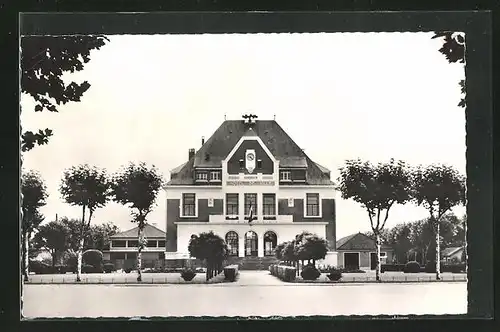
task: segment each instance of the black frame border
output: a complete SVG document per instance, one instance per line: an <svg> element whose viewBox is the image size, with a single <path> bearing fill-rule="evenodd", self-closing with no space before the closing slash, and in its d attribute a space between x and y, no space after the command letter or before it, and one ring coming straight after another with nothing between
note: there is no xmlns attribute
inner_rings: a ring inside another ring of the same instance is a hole
<svg viewBox="0 0 500 332"><path fill-rule="evenodd" d="M491 12L468 11L456 12L415 12L252 12L176 12L120 14L109 13L28 13L18 18L22 27L19 32L26 35L47 34L57 35L78 33L83 34L95 33L110 34L197 33L225 33L330 32L411 32L448 30L465 32L467 40L466 56L467 110L467 142L468 210L469 220L479 220L468 224L468 254L472 259L469 264L468 301L469 312L467 316L424 316L432 327L432 321L438 320L442 329L451 323L450 318L460 319L462 326L467 325L463 318L491 318L493 314L493 247L497 244L493 240L493 205L493 188L493 151L492 74L492 20ZM6 197L11 196L14 204L7 204L9 215L18 218L18 210L11 209L18 204L12 194L14 189L19 192L18 181L15 177L19 170L18 130L8 132L14 144L10 145L14 163L8 165L2 161L2 168L11 172L14 177L7 177L10 187L5 186ZM339 319L347 318L351 321L375 318L377 323L388 326L393 322L384 319L395 317L350 316L334 318L311 317L289 322L295 325L307 322L329 322L330 328L345 326ZM18 304L10 302L9 307L3 306L2 316L16 319ZM13 254L17 269L10 269L9 276L19 284L19 252L8 251ZM172 319L168 323L175 327L182 320ZM222 320L206 317L204 324ZM236 324L253 320L246 318L239 322L228 318ZM251 323L277 323L264 320ZM16 84L14 88L17 102L18 89ZM475 319L474 329L481 324ZM14 290L15 296L19 299L19 293ZM17 224L11 231L18 231ZM32 325L29 321L20 325ZM7 240L7 246L14 237ZM407 321L398 320L405 325ZM17 81L17 64L15 75ZM18 238L15 245L19 247ZM9 296L9 300L17 300Z"/></svg>

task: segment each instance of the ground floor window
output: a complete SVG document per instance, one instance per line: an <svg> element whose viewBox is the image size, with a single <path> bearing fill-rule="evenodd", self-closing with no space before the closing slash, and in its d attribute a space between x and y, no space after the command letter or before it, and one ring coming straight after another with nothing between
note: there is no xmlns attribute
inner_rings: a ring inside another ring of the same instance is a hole
<svg viewBox="0 0 500 332"><path fill-rule="evenodd" d="M228 247L228 255L233 256L238 256L238 250L239 242L238 235L235 231L231 231L226 234L225 239L226 243Z"/></svg>
<svg viewBox="0 0 500 332"><path fill-rule="evenodd" d="M274 250L277 244L277 237L275 233L271 231L269 231L264 234L264 255L267 256L273 256L274 254Z"/></svg>
<svg viewBox="0 0 500 332"><path fill-rule="evenodd" d="M254 231L250 231L245 234L245 256L252 256L256 257L257 256L258 246L258 240L257 235Z"/></svg>

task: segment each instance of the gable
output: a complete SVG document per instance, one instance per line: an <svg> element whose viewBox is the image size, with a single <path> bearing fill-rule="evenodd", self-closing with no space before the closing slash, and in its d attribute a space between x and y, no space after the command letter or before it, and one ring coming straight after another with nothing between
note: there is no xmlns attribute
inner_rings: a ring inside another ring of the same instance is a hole
<svg viewBox="0 0 500 332"><path fill-rule="evenodd" d="M307 156L304 152L279 125L275 120L258 120L252 125L253 135L258 137L269 151L272 156L280 162L280 167L298 167L306 169L306 183L314 185L332 185L333 183L330 179L329 174L324 173L322 169ZM221 167L223 162L227 157L243 136L248 134L248 125L240 120L226 120L221 125L196 153L194 157L182 167L175 177L166 185L189 185L194 184L193 171L196 168L208 168Z"/></svg>
<svg viewBox="0 0 500 332"><path fill-rule="evenodd" d="M375 240L362 233L357 233L341 239L337 243L337 250L354 251L363 251L367 250L374 251L377 249ZM382 244L380 249L387 250L393 250L390 246Z"/></svg>
<svg viewBox="0 0 500 332"><path fill-rule="evenodd" d="M227 170L228 174L236 174L241 173L248 174L254 174L258 173L267 174L273 174L274 168L274 163L273 161L266 152L257 139L245 139L230 158L227 164ZM250 150L255 151L255 160L256 166L255 170L251 173L248 171L246 167L240 168L240 160L242 160L244 166L246 162L246 152ZM258 160L260 160L262 164L262 168L258 168L257 165Z"/></svg>
<svg viewBox="0 0 500 332"><path fill-rule="evenodd" d="M144 234L146 238L163 238L167 235L166 234L165 232L149 224L146 224L144 230ZM113 239L130 238L136 239L138 236L138 226L123 232L118 233L110 237L111 238Z"/></svg>

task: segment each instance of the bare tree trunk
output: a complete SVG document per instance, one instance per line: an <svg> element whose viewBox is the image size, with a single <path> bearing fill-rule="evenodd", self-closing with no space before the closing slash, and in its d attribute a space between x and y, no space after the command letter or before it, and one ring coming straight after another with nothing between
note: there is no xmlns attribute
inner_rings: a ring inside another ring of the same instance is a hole
<svg viewBox="0 0 500 332"><path fill-rule="evenodd" d="M381 267L380 260L381 248L380 241L380 236L379 232L377 232L376 237L377 256L376 275L376 281L380 281Z"/></svg>
<svg viewBox="0 0 500 332"><path fill-rule="evenodd" d="M29 240L30 234L25 232L23 232L23 259L24 267L23 272L24 280L25 282L29 281Z"/></svg>
<svg viewBox="0 0 500 332"><path fill-rule="evenodd" d="M440 266L440 226L439 222L437 222L436 229L436 280L440 280L441 279Z"/></svg>
<svg viewBox="0 0 500 332"><path fill-rule="evenodd" d="M137 281L140 282L142 281L142 251L144 240L144 224L140 224L138 230L138 245L137 262L137 266L138 274Z"/></svg>
<svg viewBox="0 0 500 332"><path fill-rule="evenodd" d="M85 205L83 205L82 210L82 222L81 227L82 227L80 236L78 249L77 254L77 276L76 281L79 282L81 281L81 277L82 259L83 250L85 237Z"/></svg>

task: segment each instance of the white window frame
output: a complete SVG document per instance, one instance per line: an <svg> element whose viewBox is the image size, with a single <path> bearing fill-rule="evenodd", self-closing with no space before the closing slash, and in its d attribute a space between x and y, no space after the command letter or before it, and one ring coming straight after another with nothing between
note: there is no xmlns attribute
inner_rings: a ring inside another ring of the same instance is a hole
<svg viewBox="0 0 500 332"><path fill-rule="evenodd" d="M303 203L304 214L304 218L322 218L322 201L321 194L317 192L307 192L309 193L305 193L305 195ZM307 215L307 194L317 194L318 196L318 215L315 216Z"/></svg>
<svg viewBox="0 0 500 332"><path fill-rule="evenodd" d="M181 194L180 204L179 208L180 212L179 214L181 218L197 218L198 216L198 201L196 193L192 192L185 192ZM195 206L195 215L184 215L184 208L183 210L184 202L184 195L187 194L194 194Z"/></svg>
<svg viewBox="0 0 500 332"><path fill-rule="evenodd" d="M213 182L221 182L221 172L219 171L211 171L210 174L210 181ZM217 178L214 178L213 175L217 175Z"/></svg>
<svg viewBox="0 0 500 332"><path fill-rule="evenodd" d="M276 217L278 214L278 201L276 193L263 193L262 196L262 213L263 217ZM275 214L271 215L268 215L264 213L264 195L274 195Z"/></svg>
<svg viewBox="0 0 500 332"><path fill-rule="evenodd" d="M279 174L279 181L284 182L290 182L292 181L291 176L291 171L283 170L281 170ZM286 179L284 179L282 175L285 175L283 174L288 174L288 178Z"/></svg>
<svg viewBox="0 0 500 332"><path fill-rule="evenodd" d="M223 204L224 208L224 214L225 216L235 220L239 218L239 214L241 210L240 201L240 195L242 194L238 193L231 192L229 193L225 193L224 196L224 200ZM238 207L238 214L234 215L235 214L227 214L227 201L228 203L227 196L229 194L237 195Z"/></svg>
<svg viewBox="0 0 500 332"><path fill-rule="evenodd" d="M197 172L196 175L196 181L203 182L208 182L208 173L206 172ZM204 175L204 178L202 178L199 176Z"/></svg>

